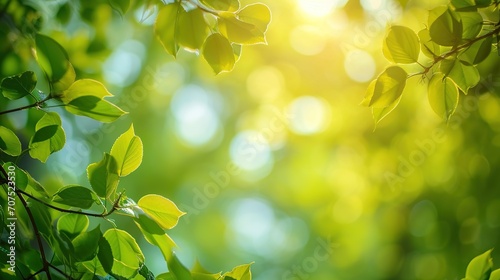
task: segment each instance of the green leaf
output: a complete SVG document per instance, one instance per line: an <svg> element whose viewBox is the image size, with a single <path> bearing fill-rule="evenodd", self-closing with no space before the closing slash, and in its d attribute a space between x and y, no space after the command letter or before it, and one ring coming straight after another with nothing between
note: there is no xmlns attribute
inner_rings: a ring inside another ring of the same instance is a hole
<svg viewBox="0 0 500 280"><path fill-rule="evenodd" d="M418 34L419 39L420 37L421 48L422 52L427 56L431 58L433 58L441 54L441 48L439 45L432 41L430 34L428 29L422 29Z"/></svg>
<svg viewBox="0 0 500 280"><path fill-rule="evenodd" d="M156 276L156 280L177 280L173 274L169 272L165 272L167 273L163 273Z"/></svg>
<svg viewBox="0 0 500 280"><path fill-rule="evenodd" d="M439 7L431 11L430 10L429 21L429 28L430 36L434 42L440 45L445 46L455 46L459 44L462 40L463 27L462 22L460 18L457 13L445 7Z"/></svg>
<svg viewBox="0 0 500 280"><path fill-rule="evenodd" d="M179 2L173 2L175 3L168 4L162 7L159 12L157 18L155 22L154 31L158 40L159 40L167 52L175 57L177 53L179 48L178 41L179 32L178 27L178 23L179 17L182 12L185 12Z"/></svg>
<svg viewBox="0 0 500 280"><path fill-rule="evenodd" d="M469 88L473 87L479 83L480 79L480 75L478 70L473 66L465 63L457 59L446 59L441 62L441 66L440 68L444 75L452 79L459 88L467 95Z"/></svg>
<svg viewBox="0 0 500 280"><path fill-rule="evenodd" d="M101 264L104 271L108 274L112 272L113 260L114 262L112 251L109 243L104 237L102 238L101 238L99 242L98 255L97 254L98 259Z"/></svg>
<svg viewBox="0 0 500 280"><path fill-rule="evenodd" d="M90 208L95 202L92 192L93 191L88 188L76 185L69 185L62 188L55 193L52 200L55 202L73 207L81 208L86 209Z"/></svg>
<svg viewBox="0 0 500 280"><path fill-rule="evenodd" d="M65 76L69 68L70 63L69 62L67 53L61 45L51 38L47 36L40 34L36 34L35 38L36 50L36 56L39 63L49 78L50 83L54 83L58 81Z"/></svg>
<svg viewBox="0 0 500 280"><path fill-rule="evenodd" d="M493 250L489 250L484 253L474 258L468 265L466 272L466 278L473 280L488 280L492 271L493 266L493 262L491 256L491 251Z"/></svg>
<svg viewBox="0 0 500 280"><path fill-rule="evenodd" d="M478 64L483 61L488 57L491 52L492 46L492 37L488 37L474 43L468 48L460 54L460 59L474 65Z"/></svg>
<svg viewBox="0 0 500 280"><path fill-rule="evenodd" d="M52 84L52 90L51 95L57 98L63 94L65 90L69 88L75 81L76 75L75 71L72 65L70 64L69 63L68 68L68 69L64 75L57 81Z"/></svg>
<svg viewBox="0 0 500 280"><path fill-rule="evenodd" d="M141 263L144 263L144 255L133 237L128 233L122 230L111 228L104 233L104 237L108 242L110 246L114 260L113 261L112 272L123 277L130 278L137 274L139 268Z"/></svg>
<svg viewBox="0 0 500 280"><path fill-rule="evenodd" d="M225 37L218 33L214 33L207 38L204 45L203 50L203 55L205 59L209 64L216 74L226 71L231 71L233 68L236 61L234 51L229 41Z"/></svg>
<svg viewBox="0 0 500 280"><path fill-rule="evenodd" d="M141 264L139 271L139 275L143 276L145 279L146 280L155 280L154 274L151 272L145 264Z"/></svg>
<svg viewBox="0 0 500 280"><path fill-rule="evenodd" d="M159 248L166 262L171 258L171 254L172 250L176 245L174 242L155 221L145 214L137 213L134 219L135 224L139 228L147 242Z"/></svg>
<svg viewBox="0 0 500 280"><path fill-rule="evenodd" d="M161 227L166 230L173 228L178 222L179 218L185 214L184 212L180 211L176 205L170 200L162 196L153 194L143 196L138 202L137 205Z"/></svg>
<svg viewBox="0 0 500 280"><path fill-rule="evenodd" d="M48 112L38 121L35 127L35 132L30 141L29 146L29 153L31 157L39 160L45 162L50 155L51 154L58 151L62 149L65 143L65 134L63 129L61 126L61 120L58 114L54 112Z"/></svg>
<svg viewBox="0 0 500 280"><path fill-rule="evenodd" d="M236 267L230 272L226 273L223 275L224 279L229 280L227 279L244 280L251 280L252 278L250 267L253 263L242 265Z"/></svg>
<svg viewBox="0 0 500 280"><path fill-rule="evenodd" d="M379 75L373 88L373 92L371 96L369 96L371 92L367 92L367 96L368 100L365 100L363 103L371 107L380 108L387 107L394 103L401 96L403 91L406 84L407 74L401 67L396 66L392 66L387 68L384 72Z"/></svg>
<svg viewBox="0 0 500 280"><path fill-rule="evenodd" d="M102 122L111 122L115 120L126 113L115 105L103 99L105 97L112 96L102 83L89 79L82 79L73 83L68 89L64 91L62 95L58 97L65 105L66 103L65 109L72 114L86 116Z"/></svg>
<svg viewBox="0 0 500 280"><path fill-rule="evenodd" d="M14 132L7 128L3 126L0 126L0 150L11 156L18 156L21 152L21 143L17 136Z"/></svg>
<svg viewBox="0 0 500 280"><path fill-rule="evenodd" d="M221 17L218 20L219 31L230 41L237 44L247 45L263 43L266 44L265 33L255 25L250 23L245 22L239 19L232 13L223 13Z"/></svg>
<svg viewBox="0 0 500 280"><path fill-rule="evenodd" d="M401 99L401 97L400 97L390 105L388 107L378 108L372 108L372 113L375 124L376 125L384 118L388 115L398 106Z"/></svg>
<svg viewBox="0 0 500 280"><path fill-rule="evenodd" d="M383 44L383 52L386 58L390 61L396 63L402 63L406 64L410 63L414 63L418 61L420 50L420 46L419 39L413 30L407 27L401 26L392 26L388 31Z"/></svg>
<svg viewBox="0 0 500 280"><path fill-rule="evenodd" d="M233 12L238 10L240 5L239 1L237 0L200 0L200 4L201 3L206 6L217 11L229 11Z"/></svg>
<svg viewBox="0 0 500 280"><path fill-rule="evenodd" d="M251 4L244 7L239 11L237 13L238 18L242 21L248 23L255 25L262 33L265 33L271 20L271 12L269 8L265 5L261 3L254 3L256 4Z"/></svg>
<svg viewBox="0 0 500 280"><path fill-rule="evenodd" d="M189 270L180 262L174 252L172 255L169 261L168 260L168 265L169 271L173 274L174 278L172 279L181 280L191 280L193 279L191 274Z"/></svg>
<svg viewBox="0 0 500 280"><path fill-rule="evenodd" d="M490 279L488 280L500 280L500 269L497 269L493 271L492 272L490 275Z"/></svg>
<svg viewBox="0 0 500 280"><path fill-rule="evenodd" d="M28 186L28 176L26 172L25 172L12 162L7 162L3 164L3 166L4 170L8 172L8 176L11 178L15 178L15 184L16 188L23 190ZM11 166L15 167L13 171L12 172L9 168Z"/></svg>
<svg viewBox="0 0 500 280"><path fill-rule="evenodd" d="M3 163L3 168L7 171L9 171L9 166L15 166L14 171L10 171L15 173L15 180L16 188L32 193L35 192L41 196L36 197L47 198L51 197L42 185L37 181L33 179L31 175L11 162Z"/></svg>
<svg viewBox="0 0 500 280"><path fill-rule="evenodd" d="M457 87L450 78L446 77L441 73L437 73L432 76L429 82L428 87L428 96L429 102L433 110L442 118L448 121L458 105L459 93Z"/></svg>
<svg viewBox="0 0 500 280"><path fill-rule="evenodd" d="M470 8L475 7L475 0L451 0L451 4L457 9L466 9Z"/></svg>
<svg viewBox="0 0 500 280"><path fill-rule="evenodd" d="M107 153L105 153L103 159L98 162L90 164L87 168L87 175L92 188L96 193L100 197L110 198L115 194L119 181L117 160L114 157Z"/></svg>
<svg viewBox="0 0 500 280"><path fill-rule="evenodd" d="M80 234L85 231L86 231L89 225L89 220L87 216L77 214L69 213L60 217L57 222L57 232L63 232L71 239L73 239Z"/></svg>
<svg viewBox="0 0 500 280"><path fill-rule="evenodd" d="M459 12L458 14L460 17L462 21L463 25L463 29L462 38L465 39L474 39L481 32L483 25L483 17L477 11L474 11L470 12Z"/></svg>
<svg viewBox="0 0 500 280"><path fill-rule="evenodd" d="M191 272L193 280L216 280L220 279L221 275L220 273L216 274L209 274L203 273Z"/></svg>
<svg viewBox="0 0 500 280"><path fill-rule="evenodd" d="M85 232L77 236L72 242L75 252L75 256L78 261L87 261L93 259L97 255L99 242L102 236L101 230L99 225L91 231Z"/></svg>
<svg viewBox="0 0 500 280"><path fill-rule="evenodd" d="M126 13L128 11L130 4L130 0L109 0L110 5L122 15Z"/></svg>
<svg viewBox="0 0 500 280"><path fill-rule="evenodd" d="M204 19L203 12L199 9L194 9L187 12L180 8L180 13L178 16L178 26L179 30L178 39L178 43L188 50L192 51L196 51L200 49L204 42L207 36L208 32L208 26Z"/></svg>
<svg viewBox="0 0 500 280"><path fill-rule="evenodd" d="M71 7L69 3L67 2L59 7L59 9L57 12L56 17L60 23L61 22L63 24L67 24L69 21L71 17Z"/></svg>
<svg viewBox="0 0 500 280"><path fill-rule="evenodd" d="M36 86L37 82L37 78L34 72L30 71L26 71L21 74L7 77L3 79L0 85L0 91L2 92L3 96L11 100L18 99L30 94Z"/></svg>
<svg viewBox="0 0 500 280"><path fill-rule="evenodd" d="M137 169L140 165L142 161L143 153L143 145L141 139L135 135L133 125L131 125L129 129L124 133L117 138L112 147L110 154L116 159L118 168L118 175L122 177L126 176Z"/></svg>

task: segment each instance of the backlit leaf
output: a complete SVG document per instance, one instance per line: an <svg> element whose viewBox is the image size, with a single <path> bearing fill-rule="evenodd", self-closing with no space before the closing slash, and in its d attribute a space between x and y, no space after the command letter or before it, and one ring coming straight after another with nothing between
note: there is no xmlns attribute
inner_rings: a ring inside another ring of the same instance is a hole
<svg viewBox="0 0 500 280"><path fill-rule="evenodd" d="M15 133L9 129L3 126L0 126L0 150L11 156L16 156L20 154L21 152L21 143L19 139Z"/></svg>
<svg viewBox="0 0 500 280"><path fill-rule="evenodd" d="M265 5L261 3L254 3L256 4L251 4L244 7L239 11L237 13L238 18L242 21L255 25L261 32L265 33L271 20L271 12L269 8Z"/></svg>
<svg viewBox="0 0 500 280"><path fill-rule="evenodd" d="M229 41L225 37L218 33L214 33L207 38L204 45L203 50L203 56L209 64L216 74L225 71L230 71L233 69L235 62L235 58L234 51Z"/></svg>
<svg viewBox="0 0 500 280"><path fill-rule="evenodd" d="M35 38L36 50L36 56L39 63L49 78L51 83L59 81L67 72L70 64L68 59L68 55L62 46L53 39L47 36L40 34L36 34Z"/></svg>
<svg viewBox="0 0 500 280"><path fill-rule="evenodd" d="M212 9L219 11L233 11L233 12L239 9L240 4L238 0L200 0L201 3L206 6Z"/></svg>
<svg viewBox="0 0 500 280"><path fill-rule="evenodd" d="M141 139L135 135L133 125L131 125L129 129L124 133L117 138L113 145L110 153L116 160L118 168L118 175L122 177L126 176L137 169L140 165L142 161L143 153L143 145Z"/></svg>
<svg viewBox="0 0 500 280"><path fill-rule="evenodd" d="M441 73L437 73L432 76L429 82L428 87L428 97L431 107L437 115L446 120L448 120L455 111L456 107L458 106L459 94L457 86L453 82L450 78L446 77Z"/></svg>
<svg viewBox="0 0 500 280"><path fill-rule="evenodd" d="M178 39L178 43L184 47L192 51L195 51L201 48L207 36L208 32L208 26L204 19L203 12L199 9L194 9L187 12L179 8L180 13L178 16L178 25L179 30Z"/></svg>
<svg viewBox="0 0 500 280"><path fill-rule="evenodd" d="M103 159L98 162L90 164L87 168L87 175L92 188L100 198L101 197L111 198L116 192L117 186L119 182L118 169L117 161L114 157L107 153L105 153Z"/></svg>
<svg viewBox="0 0 500 280"><path fill-rule="evenodd" d="M373 94L370 99L368 103L370 107L380 108L387 107L394 103L401 96L403 91L406 84L407 74L401 67L396 66L392 66L387 68L384 72L379 75L374 86Z"/></svg>
<svg viewBox="0 0 500 280"><path fill-rule="evenodd" d="M488 280L492 271L493 266L493 262L491 256L491 251L493 250L489 250L484 253L474 258L468 265L466 271L466 278L473 280Z"/></svg>
<svg viewBox="0 0 500 280"><path fill-rule="evenodd" d="M251 280L252 278L250 267L253 263L242 265L236 267L230 272L223 274L224 279L232 279L230 278L237 280Z"/></svg>
<svg viewBox="0 0 500 280"><path fill-rule="evenodd" d="M473 11L469 12L459 12L458 14L460 17L462 21L463 25L463 33L462 35L463 39L474 39L480 33L483 26L483 17L476 11Z"/></svg>
<svg viewBox="0 0 500 280"><path fill-rule="evenodd" d="M422 29L418 34L419 40L420 38L421 48L422 52L427 56L431 58L433 58L441 54L441 48L439 45L432 41L428 29Z"/></svg>
<svg viewBox="0 0 500 280"><path fill-rule="evenodd" d="M219 18L218 21L219 31L230 41L238 44L247 45L263 43L266 43L265 35L263 31L253 24L245 22L237 18L234 14L230 13L225 13L224 16Z"/></svg>
<svg viewBox="0 0 500 280"><path fill-rule="evenodd" d="M165 230L173 228L178 222L179 218L185 214L184 212L180 211L174 203L170 200L166 198L159 195L150 194L142 197L137 203L145 213L149 216L159 225Z"/></svg>
<svg viewBox="0 0 500 280"><path fill-rule="evenodd" d="M35 132L30 141L29 146L29 153L31 157L39 160L45 162L50 155L51 154L62 149L65 143L65 134L63 129L61 125L61 120L58 114L54 112L48 112L38 121L35 127Z"/></svg>
<svg viewBox="0 0 500 280"><path fill-rule="evenodd" d="M104 237L108 242L110 246L114 260L113 261L112 272L123 277L127 277L129 278L137 274L141 263L144 263L144 256L135 239L127 232L119 229L111 228L104 233Z"/></svg>
<svg viewBox="0 0 500 280"><path fill-rule="evenodd" d="M420 46L419 39L413 30L407 27L401 26L393 26L389 29L383 44L383 52L386 58L390 61L396 63L413 63L418 61L420 50Z"/></svg>
<svg viewBox="0 0 500 280"><path fill-rule="evenodd" d="M85 231L86 231L89 225L89 218L86 216L77 214L69 213L60 217L57 222L57 232L63 232L71 239L73 239L80 234Z"/></svg>
<svg viewBox="0 0 500 280"><path fill-rule="evenodd" d="M159 12L157 18L155 22L154 30L157 38L161 43L167 52L175 57L178 51L179 47L178 43L179 35L178 25L179 15L183 12L185 12L179 2L173 2L175 3L168 4L162 7Z"/></svg>
<svg viewBox="0 0 500 280"><path fill-rule="evenodd" d="M82 261L87 261L93 259L97 255L99 242L102 236L102 233L99 225L91 231L85 232L77 236L72 242L77 260Z"/></svg>
<svg viewBox="0 0 500 280"><path fill-rule="evenodd" d="M462 60L474 65L478 64L483 61L488 57L491 52L492 46L492 40L494 40L490 37L487 37L474 43L460 54L459 58Z"/></svg>
<svg viewBox="0 0 500 280"><path fill-rule="evenodd" d="M441 70L447 77L451 78L460 89L467 95L469 88L473 87L479 83L480 79L480 75L478 70L473 66L465 63L457 59L446 59L441 62Z"/></svg>

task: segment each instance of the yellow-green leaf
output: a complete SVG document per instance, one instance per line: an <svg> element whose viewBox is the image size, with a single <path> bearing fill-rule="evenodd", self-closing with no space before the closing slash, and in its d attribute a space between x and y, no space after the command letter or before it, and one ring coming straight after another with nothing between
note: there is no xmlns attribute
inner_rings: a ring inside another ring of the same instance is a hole
<svg viewBox="0 0 500 280"><path fill-rule="evenodd" d="M143 153L143 145L141 139L135 135L133 126L132 124L127 131L117 138L113 145L110 153L116 160L118 168L118 175L121 177L126 176L137 169L140 165L142 161Z"/></svg>
<svg viewBox="0 0 500 280"><path fill-rule="evenodd" d="M7 77L1 81L0 90L3 96L11 100L19 99L31 93L34 89L37 83L37 79L35 73L31 71L26 71L21 74Z"/></svg>
<svg viewBox="0 0 500 280"><path fill-rule="evenodd" d="M15 133L9 129L3 126L0 126L0 150L4 152L9 155L16 156L20 154L21 152L21 143L19 139Z"/></svg>
<svg viewBox="0 0 500 280"><path fill-rule="evenodd" d="M384 118L394 110L398 105L401 99L401 97L400 97L390 105L386 107L380 108L372 108L372 113L375 124L376 125Z"/></svg>
<svg viewBox="0 0 500 280"><path fill-rule="evenodd" d="M130 277L136 274L141 264L144 263L144 256L140 248L134 238L128 232L118 229L113 228L106 231L103 236L108 242L112 251L113 259L112 272L123 277Z"/></svg>
<svg viewBox="0 0 500 280"><path fill-rule="evenodd" d="M239 280L251 280L252 278L252 276L250 268L253 263L248 264L242 265L241 265L234 268L233 269L231 272L228 272L223 275L223 277L231 277L232 279Z"/></svg>
<svg viewBox="0 0 500 280"><path fill-rule="evenodd" d="M179 2L173 2L175 3L168 4L162 7L159 12L157 18L155 22L154 30L157 38L161 43L167 52L175 57L177 53L179 48L178 41L179 32L178 27L178 23L179 17L182 12L185 12Z"/></svg>
<svg viewBox="0 0 500 280"><path fill-rule="evenodd" d="M47 36L40 34L36 34L35 38L36 50L36 57L40 65L48 76L51 83L54 83L60 80L67 72L70 64L68 59L68 55L62 46L53 39Z"/></svg>
<svg viewBox="0 0 500 280"><path fill-rule="evenodd" d="M180 10L178 24L179 32L178 37L178 41L180 45L189 50L194 51L199 50L203 44L207 36L208 32L208 26L204 19L203 12L199 9L194 9L187 12L181 9Z"/></svg>
<svg viewBox="0 0 500 280"><path fill-rule="evenodd" d="M265 5L261 3L256 3L254 4L248 5L244 7L239 11L238 11L237 15L240 20L244 22L250 23L256 26L261 32L265 33L271 20L271 13L269 8Z"/></svg>
<svg viewBox="0 0 500 280"><path fill-rule="evenodd" d="M105 153L103 159L98 162L90 164L87 168L87 175L92 188L98 196L103 197L109 198L113 196L116 192L119 180L118 171L118 165L116 159L108 153Z"/></svg>
<svg viewBox="0 0 500 280"><path fill-rule="evenodd" d="M185 214L185 213L179 210L175 204L170 200L166 198L159 195L150 194L142 197L138 202L138 206L160 226L165 230L173 228L178 222L179 218Z"/></svg>
<svg viewBox="0 0 500 280"><path fill-rule="evenodd" d="M458 106L459 94L457 86L453 82L450 78L446 77L441 73L437 73L432 76L429 82L428 87L428 96L429 102L431 106L435 113L446 120L448 120L455 111L456 107Z"/></svg>
<svg viewBox="0 0 500 280"><path fill-rule="evenodd" d="M493 250L489 250L484 253L474 258L468 265L466 271L466 278L470 279L479 280L488 280L492 271L493 266L493 262L491 256L491 251Z"/></svg>
<svg viewBox="0 0 500 280"><path fill-rule="evenodd" d="M217 11L229 11L233 12L238 10L240 5L239 1L237 0L200 0L201 3L206 6Z"/></svg>
<svg viewBox="0 0 500 280"><path fill-rule="evenodd" d="M476 86L480 80L480 75L478 70L473 66L465 63L457 59L447 59L442 61L440 69L447 77L451 78L460 89L467 95L469 88Z"/></svg>
<svg viewBox="0 0 500 280"><path fill-rule="evenodd" d="M462 22L460 18L455 11L444 7L439 7L431 11L430 10L429 21L429 28L430 36L432 40L440 45L445 46L455 46L459 44L462 40L463 26Z"/></svg>
<svg viewBox="0 0 500 280"><path fill-rule="evenodd" d="M437 43L433 42L430 36L429 30L427 29L422 29L418 34L419 40L420 38L421 48L423 54L431 58L433 58L441 54L441 48Z"/></svg>
<svg viewBox="0 0 500 280"><path fill-rule="evenodd" d="M234 14L230 13L224 13L224 16L219 18L218 21L219 31L230 41L234 43L245 45L257 44L262 43L266 44L265 33L255 25L250 23L245 22L237 18Z"/></svg>
<svg viewBox="0 0 500 280"><path fill-rule="evenodd" d="M204 45L203 50L203 56L208 63L215 72L217 74L224 71L230 71L233 69L235 62L235 56L234 51L229 42L225 37L218 33L214 33L207 38Z"/></svg>
<svg viewBox="0 0 500 280"><path fill-rule="evenodd" d="M420 50L420 46L419 39L413 30L407 27L401 26L393 26L389 28L389 29L384 41L383 46L383 52L386 58L390 61L396 63L414 63L418 61Z"/></svg>
<svg viewBox="0 0 500 280"><path fill-rule="evenodd" d="M371 107L380 108L387 107L394 103L401 96L403 91L406 84L407 74L401 67L397 66L392 66L387 68L384 72L379 75L374 86L374 90L369 102L363 101Z"/></svg>
<svg viewBox="0 0 500 280"><path fill-rule="evenodd" d="M29 153L31 157L39 160L45 162L50 155L51 154L62 149L65 143L65 134L63 129L61 125L61 121L59 115L54 112L49 112L44 115L37 123L35 127L35 133L31 138L29 144Z"/></svg>

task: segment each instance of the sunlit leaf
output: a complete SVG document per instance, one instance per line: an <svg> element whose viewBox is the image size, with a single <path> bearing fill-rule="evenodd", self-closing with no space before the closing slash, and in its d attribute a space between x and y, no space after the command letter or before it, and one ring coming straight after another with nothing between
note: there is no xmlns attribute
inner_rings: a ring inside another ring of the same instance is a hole
<svg viewBox="0 0 500 280"><path fill-rule="evenodd" d="M401 26L391 26L387 34L383 44L383 52L386 58L390 61L396 63L414 63L418 61L420 50L420 46L419 39L413 30L407 27Z"/></svg>
<svg viewBox="0 0 500 280"><path fill-rule="evenodd" d="M363 102L368 104L371 107L380 108L387 107L394 103L401 96L403 91L406 84L407 74L401 67L396 66L392 66L387 68L384 72L379 75L374 86L373 94L368 102Z"/></svg>
<svg viewBox="0 0 500 280"><path fill-rule="evenodd" d="M207 38L204 45L203 50L203 56L212 68L216 74L225 71L230 71L233 69L235 62L235 56L234 51L229 41L225 37L218 33L214 33Z"/></svg>
<svg viewBox="0 0 500 280"><path fill-rule="evenodd" d="M490 279L488 280L500 280L500 269L497 269L493 271L492 272L490 275Z"/></svg>
<svg viewBox="0 0 500 280"><path fill-rule="evenodd" d="M171 254L172 250L176 245L174 242L155 221L145 214L137 213L136 218L134 218L134 222L140 230L147 242L159 248L166 262L171 258Z"/></svg>
<svg viewBox="0 0 500 280"><path fill-rule="evenodd" d="M428 89L428 97L431 107L437 115L446 120L448 120L455 111L456 107L458 106L459 94L457 86L453 82L450 78L446 77L441 73L437 73L432 76L429 82Z"/></svg>
<svg viewBox="0 0 500 280"><path fill-rule="evenodd" d="M238 18L242 21L255 25L261 32L265 33L271 20L271 12L269 8L265 5L261 3L254 3L256 4L251 4L244 7L239 11L237 13Z"/></svg>
<svg viewBox="0 0 500 280"><path fill-rule="evenodd" d="M20 154L22 149L20 140L19 139L15 133L9 129L3 126L0 126L0 150L9 155L16 156Z"/></svg>
<svg viewBox="0 0 500 280"><path fill-rule="evenodd" d="M88 188L76 185L69 185L71 186L66 186L62 188L55 193L53 197L53 201L62 204L70 206L75 207L86 209L90 208L95 202L95 200L92 194L92 191Z"/></svg>
<svg viewBox="0 0 500 280"><path fill-rule="evenodd" d="M175 204L170 200L166 198L159 195L149 194L150 195L143 196L137 203L145 213L149 216L159 225L165 230L173 228L178 222L179 218L185 214L185 213L179 210Z"/></svg>
<svg viewBox="0 0 500 280"><path fill-rule="evenodd" d="M455 46L459 44L462 40L463 27L462 22L460 18L457 13L445 7L439 7L431 11L430 10L429 21L429 28L430 36L434 42L440 45L445 46Z"/></svg>
<svg viewBox="0 0 500 280"><path fill-rule="evenodd" d="M220 17L218 21L219 31L230 41L238 44L247 45L263 43L266 43L265 35L263 31L259 29L256 25L249 23L243 21L237 18L234 14L230 13L225 13L223 17Z"/></svg>
<svg viewBox="0 0 500 280"><path fill-rule="evenodd" d="M31 139L29 143L29 153L31 157L39 160L45 162L50 155L51 154L58 151L62 149L65 143L65 134L63 129L61 125L61 120L58 114L54 112L48 112L38 121L35 127L35 132Z"/></svg>
<svg viewBox="0 0 500 280"><path fill-rule="evenodd" d="M418 34L419 40L420 38L421 48L422 52L427 56L431 58L433 58L441 54L441 48L439 45L432 41L428 29L422 29Z"/></svg>
<svg viewBox="0 0 500 280"><path fill-rule="evenodd" d="M251 280L252 278L250 267L253 263L242 265L236 267L230 272L223 274L224 279L232 279L230 278L237 280Z"/></svg>
<svg viewBox="0 0 500 280"><path fill-rule="evenodd" d="M480 13L479 14L476 10L471 12L459 12L458 14L462 21L463 25L463 33L462 35L463 39L474 39L481 32L483 25L483 18Z"/></svg>
<svg viewBox="0 0 500 280"><path fill-rule="evenodd" d="M169 271L173 274L174 278L172 279L181 280L191 280L193 279L191 273L178 259L174 252L168 262L168 265Z"/></svg>
<svg viewBox="0 0 500 280"><path fill-rule="evenodd" d="M19 99L31 93L34 89L37 83L37 79L35 73L30 71L23 72L25 73L4 78L1 82L0 86L0 90L3 96L11 100Z"/></svg>
<svg viewBox="0 0 500 280"><path fill-rule="evenodd" d="M47 36L40 34L36 34L35 39L37 60L49 78L51 83L59 81L67 72L70 64L68 59L68 55L62 46L53 39Z"/></svg>
<svg viewBox="0 0 500 280"><path fill-rule="evenodd" d="M460 54L459 58L462 60L474 65L478 64L483 61L488 57L491 52L492 46L492 40L494 40L490 37L488 37L474 43L464 51Z"/></svg>
<svg viewBox="0 0 500 280"><path fill-rule="evenodd" d="M179 37L178 22L180 13L184 11L179 1L166 5L161 8L156 19L154 29L156 36L163 46L167 52L175 57L177 53L179 48L178 41Z"/></svg>
<svg viewBox="0 0 500 280"><path fill-rule="evenodd" d="M118 175L122 177L126 176L137 169L140 165L142 161L143 153L143 145L141 139L135 135L133 125L131 125L129 129L124 133L117 138L112 147L110 153L116 160L118 168Z"/></svg>
<svg viewBox="0 0 500 280"><path fill-rule="evenodd" d="M484 253L476 257L468 264L466 272L466 278L473 280L488 280L492 271L493 267L493 262L491 256L491 251L493 250L489 250Z"/></svg>
<svg viewBox="0 0 500 280"><path fill-rule="evenodd" d="M80 261L85 261L93 259L97 254L99 242L102 236L101 230L99 225L97 227L90 231L81 234L76 237L72 242L74 249L76 258Z"/></svg>
<svg viewBox="0 0 500 280"><path fill-rule="evenodd" d="M111 198L116 192L117 186L119 182L118 169L118 165L116 159L108 153L105 153L103 159L98 162L90 164L87 168L87 175L92 188L100 198L101 197Z"/></svg>
<svg viewBox="0 0 500 280"><path fill-rule="evenodd" d="M177 38L179 44L184 47L190 50L194 51L200 49L204 42L208 34L208 26L205 21L202 11L199 9L194 9L187 12L179 8L180 13L178 16L178 23L179 33Z"/></svg>
<svg viewBox="0 0 500 280"><path fill-rule="evenodd" d="M238 0L200 0L201 3L206 6L212 9L219 11L233 11L233 12L239 9L240 4Z"/></svg>
<svg viewBox="0 0 500 280"><path fill-rule="evenodd" d="M441 62L441 70L445 76L451 78L460 89L466 94L470 88L478 84L480 80L480 75L478 71L474 66L466 64L458 59L446 59Z"/></svg>
<svg viewBox="0 0 500 280"><path fill-rule="evenodd" d="M89 225L89 220L88 216L69 213L60 217L57 222L57 232L63 232L71 239L73 239L80 234L85 231L86 231Z"/></svg>
<svg viewBox="0 0 500 280"><path fill-rule="evenodd" d="M119 229L111 228L104 233L104 237L108 242L110 246L114 260L112 268L112 273L125 277L131 277L137 274L141 263L144 263L144 256L135 239L127 232Z"/></svg>
<svg viewBox="0 0 500 280"><path fill-rule="evenodd" d="M401 99L401 97L400 97L390 105L386 107L380 108L372 108L372 114L376 125L384 118L392 112L398 105Z"/></svg>

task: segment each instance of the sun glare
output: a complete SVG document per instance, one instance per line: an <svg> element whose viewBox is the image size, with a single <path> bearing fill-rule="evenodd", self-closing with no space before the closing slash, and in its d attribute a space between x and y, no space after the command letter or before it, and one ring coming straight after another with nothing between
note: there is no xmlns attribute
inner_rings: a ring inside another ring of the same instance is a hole
<svg viewBox="0 0 500 280"><path fill-rule="evenodd" d="M298 9L306 15L312 17L324 17L330 14L333 9L343 7L347 2L347 0L298 0Z"/></svg>

